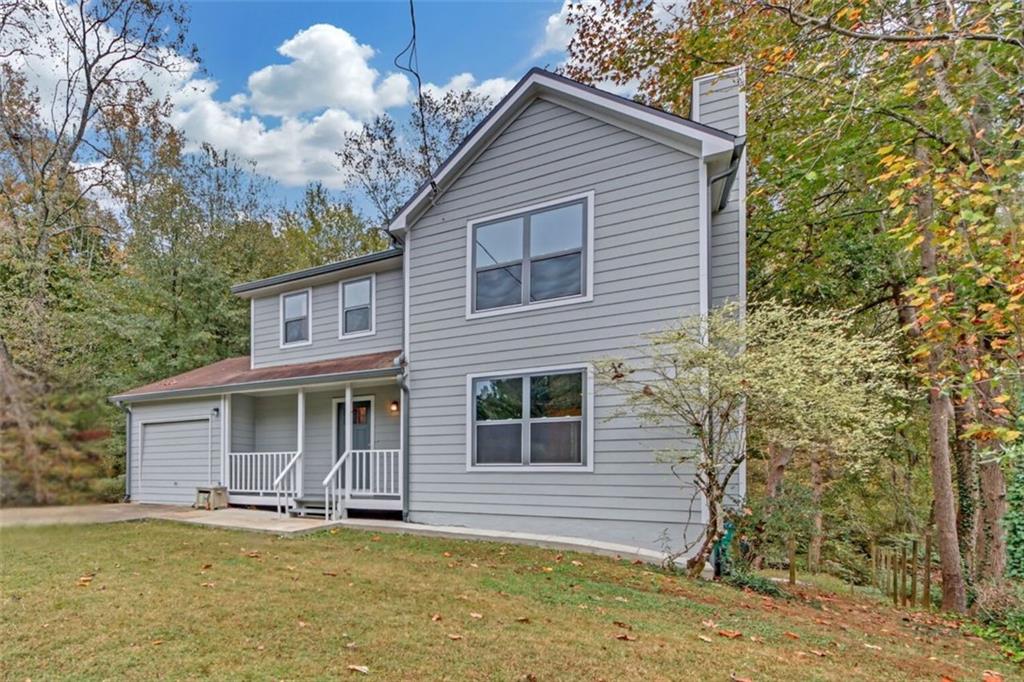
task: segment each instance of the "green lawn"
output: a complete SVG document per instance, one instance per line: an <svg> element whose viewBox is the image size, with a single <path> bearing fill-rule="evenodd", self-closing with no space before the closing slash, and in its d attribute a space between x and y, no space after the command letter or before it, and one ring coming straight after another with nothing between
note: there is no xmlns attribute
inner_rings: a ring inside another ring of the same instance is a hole
<svg viewBox="0 0 1024 682"><path fill-rule="evenodd" d="M139 522L92 526L4 529L0 538L0 675L11 680L157 678L319 679L364 676L348 666L363 666L377 679L642 679L805 679L979 679L986 668L1014 672L991 644L962 636L936 618L901 613L867 600L809 591L792 600L769 599L717 584L697 583L624 562L532 548L341 530L290 539L158 522Z"/></svg>

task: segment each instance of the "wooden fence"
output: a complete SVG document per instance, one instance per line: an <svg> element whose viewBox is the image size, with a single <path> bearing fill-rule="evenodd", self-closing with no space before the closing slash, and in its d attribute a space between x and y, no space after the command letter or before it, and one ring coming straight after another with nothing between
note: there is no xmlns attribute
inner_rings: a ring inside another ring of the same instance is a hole
<svg viewBox="0 0 1024 682"><path fill-rule="evenodd" d="M932 551L932 533L930 528L921 539L903 539L883 544L873 544L871 549L872 575L874 585L892 599L894 606L912 607L919 606L929 610L931 605Z"/></svg>

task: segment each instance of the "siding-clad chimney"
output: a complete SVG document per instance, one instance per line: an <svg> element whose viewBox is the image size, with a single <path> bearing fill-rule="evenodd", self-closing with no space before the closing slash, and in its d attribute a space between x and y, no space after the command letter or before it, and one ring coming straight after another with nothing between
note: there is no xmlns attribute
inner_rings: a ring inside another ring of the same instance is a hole
<svg viewBox="0 0 1024 682"><path fill-rule="evenodd" d="M745 153L740 158L735 180L732 184L726 205L720 210L712 211L710 229L710 303L713 308L731 300L745 306L746 296L746 163ZM746 133L745 75L743 67L739 66L723 71L698 77L693 83L692 120L743 137Z"/></svg>

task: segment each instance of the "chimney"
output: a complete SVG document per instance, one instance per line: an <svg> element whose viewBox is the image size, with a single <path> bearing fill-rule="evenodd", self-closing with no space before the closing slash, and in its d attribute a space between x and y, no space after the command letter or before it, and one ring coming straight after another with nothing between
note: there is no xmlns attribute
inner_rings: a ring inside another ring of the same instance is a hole
<svg viewBox="0 0 1024 682"><path fill-rule="evenodd" d="M736 164L733 176L721 179L711 188L711 210L707 260L709 303L712 308L731 302L739 304L743 310L746 303L746 156L745 152L746 120L745 68L741 65L726 70L698 77L693 81L692 112L691 118L695 121L737 136L737 145L733 160Z"/></svg>

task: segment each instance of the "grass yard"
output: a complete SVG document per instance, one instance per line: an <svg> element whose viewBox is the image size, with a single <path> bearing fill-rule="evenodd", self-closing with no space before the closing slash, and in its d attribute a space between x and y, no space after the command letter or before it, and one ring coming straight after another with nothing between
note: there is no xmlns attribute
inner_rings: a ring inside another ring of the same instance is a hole
<svg viewBox="0 0 1024 682"><path fill-rule="evenodd" d="M0 672L6 680L207 678L278 679L374 678L387 679L701 680L887 679L980 680L985 669L1001 670L1007 680L1020 672L1001 659L995 645L964 636L937 617L897 612L871 600L808 590L791 600L770 599L717 584L697 583L624 562L533 548L340 530L291 539L159 522L138 522L103 525L4 529L0 538Z"/></svg>

